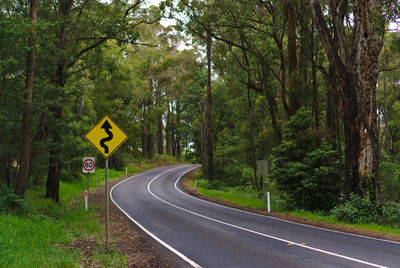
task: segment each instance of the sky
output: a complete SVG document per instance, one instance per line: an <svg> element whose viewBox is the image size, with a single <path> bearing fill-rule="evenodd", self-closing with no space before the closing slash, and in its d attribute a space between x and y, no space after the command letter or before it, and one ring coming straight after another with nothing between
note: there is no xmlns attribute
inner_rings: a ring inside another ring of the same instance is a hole
<svg viewBox="0 0 400 268"><path fill-rule="evenodd" d="M162 19L161 22L162 25L165 26L175 25L176 23L176 21L172 19ZM147 7L152 5L156 6L160 5L158 4L163 0L146 0L146 4L143 6Z"/></svg>

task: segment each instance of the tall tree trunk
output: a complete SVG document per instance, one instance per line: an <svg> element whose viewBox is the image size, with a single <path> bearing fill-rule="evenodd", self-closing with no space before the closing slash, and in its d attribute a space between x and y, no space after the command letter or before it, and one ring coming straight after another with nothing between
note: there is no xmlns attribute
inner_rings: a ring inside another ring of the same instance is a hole
<svg viewBox="0 0 400 268"><path fill-rule="evenodd" d="M335 149L337 148L336 138L337 128L336 123L336 119L338 115L336 113L337 109L336 108L338 99L336 95L336 89L335 85L329 84L328 83L327 96L327 106L326 111L327 129L329 138L329 142L332 144L332 148Z"/></svg>
<svg viewBox="0 0 400 268"><path fill-rule="evenodd" d="M163 125L162 116L163 115L159 114L157 120L157 152L158 154L162 154L164 153L163 148L163 139L164 141L163 132Z"/></svg>
<svg viewBox="0 0 400 268"><path fill-rule="evenodd" d="M46 183L46 192L45 197L53 199L55 202L59 202L59 188L60 166L60 162L58 158L59 156L59 147L57 146L50 146L49 159L48 177ZM59 142L56 140L51 141L54 143Z"/></svg>
<svg viewBox="0 0 400 268"><path fill-rule="evenodd" d="M180 119L181 113L180 104L181 103L177 102L176 107L176 141L175 139L176 145L176 154L179 158L181 155L181 145L180 143L181 141L179 129L180 123Z"/></svg>
<svg viewBox="0 0 400 268"><path fill-rule="evenodd" d="M59 203L59 185L61 165L60 152L61 154L60 146L62 141L61 138L61 131L56 127L53 126L48 128L52 139L49 150L50 154L49 159L48 175L46 185L46 194L45 196L50 198ZM64 76L65 60L62 55L65 49L67 32L67 19L70 15L74 0L68 0L60 2L59 13L60 19L62 20L59 33L58 34L58 40L57 49L60 54L57 63L55 75L52 77L51 82L55 87L62 88L64 87ZM59 103L49 107L49 111L53 113L57 123L63 120L63 114L62 107Z"/></svg>
<svg viewBox="0 0 400 268"><path fill-rule="evenodd" d="M148 153L148 129L147 125L146 106L146 101L144 101L142 105L142 155L145 159L147 157Z"/></svg>
<svg viewBox="0 0 400 268"><path fill-rule="evenodd" d="M170 104L168 101L167 115L165 132L166 140L166 153L169 155L171 155L172 151L171 140L171 113Z"/></svg>
<svg viewBox="0 0 400 268"><path fill-rule="evenodd" d="M163 113L158 112L157 115L157 126L156 135L157 149L157 153L159 154L163 154L164 150L163 149L163 143L164 139L163 134L163 121L162 119ZM155 97L156 95L156 106L161 108L161 91L159 85L157 84L156 88L156 92Z"/></svg>
<svg viewBox="0 0 400 268"><path fill-rule="evenodd" d="M288 17L288 30L287 34L288 42L287 46L288 52L288 58L289 80L289 99L290 107L289 105L290 116L294 115L299 108L300 108L300 104L298 100L296 89L296 82L295 82L297 74L297 60L296 37L296 17L294 5L293 0L289 0L286 6L287 13Z"/></svg>
<svg viewBox="0 0 400 268"><path fill-rule="evenodd" d="M176 138L175 134L176 132L175 128L172 128L171 133L171 152L173 157L176 157Z"/></svg>
<svg viewBox="0 0 400 268"><path fill-rule="evenodd" d="M384 95L384 110L383 114L384 126L384 135L385 141L384 146L384 150L386 154L390 154L390 135L388 123L389 123L388 105L387 103L388 99L387 86L387 78L385 75L383 83ZM385 70L388 66L388 54L386 49L385 47L384 56L384 66Z"/></svg>
<svg viewBox="0 0 400 268"><path fill-rule="evenodd" d="M317 53L319 53L315 51L314 37L313 28L314 30L314 25L312 22L311 31L311 49L310 47L311 53L311 57L312 77L313 99L313 109L312 109L314 117L314 126L317 131L319 131L320 126L319 113L318 90L317 73L316 67L317 57Z"/></svg>
<svg viewBox="0 0 400 268"><path fill-rule="evenodd" d="M15 194L23 197L26 189L28 180L29 172L30 157L31 143L30 139L31 125L31 120L32 100L34 84L34 72L36 45L36 32L35 25L36 27L37 18L38 0L31 0L31 31L29 40L29 44L30 48L27 54L27 65L25 95L25 103L22 126L21 160L21 165L15 188Z"/></svg>
<svg viewBox="0 0 400 268"><path fill-rule="evenodd" d="M266 90L266 95L268 106L268 110L271 118L271 122L274 130L274 134L275 146L277 146L281 144L282 138L281 130L278 124L277 117L276 115L278 110L278 107L275 99L272 95L269 90Z"/></svg>
<svg viewBox="0 0 400 268"><path fill-rule="evenodd" d="M155 136L154 134L150 132L148 135L148 156L151 157L154 155L155 149L155 141L154 136Z"/></svg>
<svg viewBox="0 0 400 268"><path fill-rule="evenodd" d="M200 119L199 123L200 131L200 163L203 167L204 165L204 160L203 156L204 146L204 142L203 138L204 134L204 124L203 109L203 105L201 101L199 102L200 114L199 113Z"/></svg>
<svg viewBox="0 0 400 268"><path fill-rule="evenodd" d="M203 137L203 159L202 174L205 179L212 180L213 178L213 153L212 130L212 104L211 81L211 36L207 33L206 41L207 59L207 87L206 85L207 91L206 98L205 121Z"/></svg>
<svg viewBox="0 0 400 268"><path fill-rule="evenodd" d="M48 110L47 110L43 112L42 112L41 116L39 120L39 123L35 137L32 144L32 151L30 159L29 169L28 182L30 178L32 171L32 166L35 161L37 154L37 148L36 143L37 143L41 142L45 133L46 128L46 124L48 115Z"/></svg>
<svg viewBox="0 0 400 268"><path fill-rule="evenodd" d="M290 112L289 107L287 103L286 94L286 76L285 63L285 59L282 42L278 42L280 43L277 43L280 53L280 73L279 73L281 88L281 99L284 110L287 118L291 117L290 116Z"/></svg>
<svg viewBox="0 0 400 268"><path fill-rule="evenodd" d="M281 144L282 138L281 130L278 124L277 118L278 108L277 102L275 97L270 89L270 83L267 81L270 81L269 74L268 76L269 73L265 65L263 65L262 80L263 92L259 93L264 93L265 91L266 98L268 105L268 110L271 118L271 122L274 130L274 134L275 146L277 146Z"/></svg>
<svg viewBox="0 0 400 268"><path fill-rule="evenodd" d="M378 76L378 61L381 45L381 41L375 29L376 25L368 21L375 16L367 13L371 10L378 10L376 1L368 0L355 0L353 4L354 23L353 33L349 35L345 26L344 18L348 10L347 2L340 6L334 1L329 1L329 11L332 21L335 35L333 38L327 24L319 0L310 0L310 5L312 16L317 28L330 63L334 69L336 79L341 87L343 99L343 118L345 133L345 184L346 194L354 193L361 194L360 184L363 179L367 188L365 193L373 200L380 200L379 160L380 156L377 125L376 84ZM351 35L351 41L347 39Z"/></svg>

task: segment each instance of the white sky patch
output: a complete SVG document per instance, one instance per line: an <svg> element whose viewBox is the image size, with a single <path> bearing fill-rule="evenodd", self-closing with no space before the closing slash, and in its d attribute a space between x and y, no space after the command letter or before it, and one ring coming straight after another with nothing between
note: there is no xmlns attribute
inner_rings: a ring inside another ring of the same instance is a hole
<svg viewBox="0 0 400 268"><path fill-rule="evenodd" d="M168 27L166 26L176 25L176 21L174 19L170 19L163 18L160 22L163 26ZM153 5L155 6L159 6L159 5L162 0L148 0L144 3L143 7L149 7Z"/></svg>

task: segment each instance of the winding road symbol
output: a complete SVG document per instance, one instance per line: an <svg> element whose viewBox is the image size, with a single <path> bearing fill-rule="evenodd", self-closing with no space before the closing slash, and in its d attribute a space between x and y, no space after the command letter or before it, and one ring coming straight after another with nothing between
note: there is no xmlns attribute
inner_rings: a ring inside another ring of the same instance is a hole
<svg viewBox="0 0 400 268"><path fill-rule="evenodd" d="M105 142L111 141L113 138L113 133L109 130L113 128L112 127L107 120L106 120L102 126L101 125L101 129L104 129L105 131L109 136L100 140L100 146L104 148L104 153L107 154L109 153L109 149Z"/></svg>
<svg viewBox="0 0 400 268"><path fill-rule="evenodd" d="M106 160L128 139L128 135L124 131L124 130L117 125L109 116L105 115L85 136L85 137L98 151Z"/></svg>

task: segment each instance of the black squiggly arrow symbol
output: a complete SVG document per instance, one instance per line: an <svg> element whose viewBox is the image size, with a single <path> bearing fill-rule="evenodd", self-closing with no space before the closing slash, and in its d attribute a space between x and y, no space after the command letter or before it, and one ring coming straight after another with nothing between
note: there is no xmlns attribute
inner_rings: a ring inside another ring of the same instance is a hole
<svg viewBox="0 0 400 268"><path fill-rule="evenodd" d="M105 138L103 138L100 142L101 147L103 147L105 151L105 154L108 154L109 150L108 146L104 144L106 143L105 142L111 141L113 137L113 133L109 130L112 129L112 128L108 121L106 120L102 126L100 127L105 130L105 131L109 136Z"/></svg>

